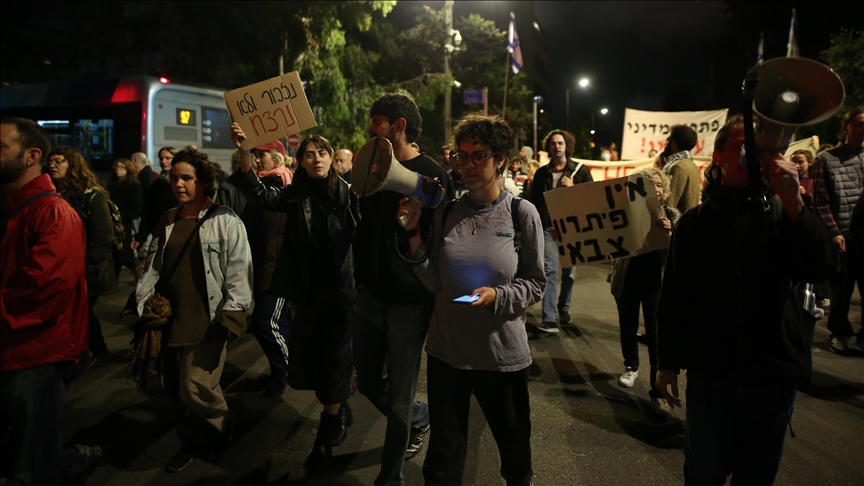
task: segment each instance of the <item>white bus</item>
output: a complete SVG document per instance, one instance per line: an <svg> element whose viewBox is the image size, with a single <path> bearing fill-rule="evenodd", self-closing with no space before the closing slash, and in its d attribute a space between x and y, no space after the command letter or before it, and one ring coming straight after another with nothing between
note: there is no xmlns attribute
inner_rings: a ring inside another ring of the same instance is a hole
<svg viewBox="0 0 864 486"><path fill-rule="evenodd" d="M225 106L222 91L172 84L167 79L148 76L128 76L119 78L5 86L0 87L0 111L3 116L17 116L34 120L49 132L53 146L65 145L78 149L95 171L104 174L110 172L114 159L122 157L129 158L132 153L140 151L147 154L156 173L160 170L156 153L163 146L171 146L181 149L192 144L209 155L212 161L219 163L225 172L230 172L230 157L234 149L230 136L231 119Z"/></svg>

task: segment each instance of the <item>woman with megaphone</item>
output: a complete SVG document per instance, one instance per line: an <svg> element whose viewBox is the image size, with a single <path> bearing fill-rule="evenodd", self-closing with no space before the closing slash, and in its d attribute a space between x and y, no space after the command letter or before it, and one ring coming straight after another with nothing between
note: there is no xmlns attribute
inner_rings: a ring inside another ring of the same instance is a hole
<svg viewBox="0 0 864 486"><path fill-rule="evenodd" d="M290 325L288 385L297 390L314 390L323 408L318 431L312 451L304 463L308 468L319 468L329 462L333 446L339 446L347 437L347 428L353 421L347 402L353 369L350 332L356 291L353 276L352 244L356 226L360 219L358 198L338 175L332 163L334 151L329 141L319 135L311 135L301 140L296 157L300 163L291 185L280 187L264 185L252 170L250 153L243 146L246 135L237 123L232 123L232 139L241 156L239 187L247 198L268 210L286 213L285 233L271 284L271 293L284 298L292 313Z"/></svg>
<svg viewBox="0 0 864 486"><path fill-rule="evenodd" d="M502 461L501 473L508 484L529 484L533 475L530 445L531 428L528 389L528 368L532 362L525 325L527 308L541 300L546 281L543 266L544 239L539 214L532 204L500 189L496 181L504 169L506 155L512 144L512 129L498 116L468 115L454 128L451 161L464 180L468 192L459 199L441 204L434 215L431 241L424 243L417 231L421 207L411 198L403 198L397 217L406 217L411 251L415 257L428 252L429 257L414 265L414 271L428 289L436 293L434 312L430 321L426 349L428 357L427 376L431 433L423 471L426 484L461 484L467 444L468 417L472 392L480 405L496 440Z"/></svg>

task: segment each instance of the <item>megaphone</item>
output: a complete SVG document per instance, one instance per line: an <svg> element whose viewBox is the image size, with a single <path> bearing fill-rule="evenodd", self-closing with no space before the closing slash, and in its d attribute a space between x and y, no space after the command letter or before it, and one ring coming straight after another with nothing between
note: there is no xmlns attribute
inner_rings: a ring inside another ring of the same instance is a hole
<svg viewBox="0 0 864 486"><path fill-rule="evenodd" d="M755 141L757 146L764 151L785 151L795 130L799 127L818 123L829 118L841 108L845 95L844 85L838 75L829 67L810 59L786 57L766 61L758 67L758 80L753 97L753 115L755 127Z"/></svg>
<svg viewBox="0 0 864 486"><path fill-rule="evenodd" d="M363 197L371 195L381 190L391 190L413 198L422 207L436 208L443 200L443 189L440 183L428 177L407 169L395 159L392 145L388 139L381 137L373 137L356 152L352 174L352 182L351 187L358 196ZM407 218L400 218L403 228L408 222Z"/></svg>

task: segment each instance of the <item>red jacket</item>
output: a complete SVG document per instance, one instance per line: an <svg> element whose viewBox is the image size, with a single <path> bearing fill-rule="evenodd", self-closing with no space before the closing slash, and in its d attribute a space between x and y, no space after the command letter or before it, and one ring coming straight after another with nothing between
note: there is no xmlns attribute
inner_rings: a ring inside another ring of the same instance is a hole
<svg viewBox="0 0 864 486"><path fill-rule="evenodd" d="M88 300L85 275L85 235L82 222L76 211L65 201L57 197L47 196L34 200L10 219L0 246L0 371L20 370L62 361L74 361L87 348ZM27 184L10 197L4 212L8 214L29 197L41 192L57 192L49 176L43 174Z"/></svg>

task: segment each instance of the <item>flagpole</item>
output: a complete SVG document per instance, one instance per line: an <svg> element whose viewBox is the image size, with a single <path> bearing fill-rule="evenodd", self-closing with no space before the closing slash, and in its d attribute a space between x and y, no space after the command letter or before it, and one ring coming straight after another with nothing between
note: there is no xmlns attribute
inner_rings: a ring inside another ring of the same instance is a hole
<svg viewBox="0 0 864 486"><path fill-rule="evenodd" d="M507 53L507 58L505 66L505 79L503 99L502 117L506 120L505 116L506 112L507 94L509 73L510 67L511 54L509 49Z"/></svg>

